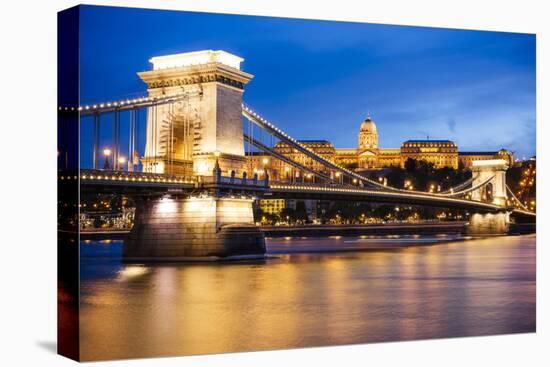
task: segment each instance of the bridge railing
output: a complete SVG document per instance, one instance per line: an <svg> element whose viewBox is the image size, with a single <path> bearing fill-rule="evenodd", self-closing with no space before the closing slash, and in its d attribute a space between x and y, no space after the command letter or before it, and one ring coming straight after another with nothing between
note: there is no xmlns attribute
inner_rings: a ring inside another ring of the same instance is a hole
<svg viewBox="0 0 550 367"><path fill-rule="evenodd" d="M163 174L144 172L123 171L111 170L84 169L80 170L80 179L89 180L100 180L123 181L131 181L155 183L186 184L191 184L197 181L195 177L181 175Z"/></svg>
<svg viewBox="0 0 550 367"><path fill-rule="evenodd" d="M262 179L242 177L232 176L212 175L214 176L202 176L199 180L199 182L207 184L223 184L227 185L250 186L263 187L267 188L270 183L268 179Z"/></svg>

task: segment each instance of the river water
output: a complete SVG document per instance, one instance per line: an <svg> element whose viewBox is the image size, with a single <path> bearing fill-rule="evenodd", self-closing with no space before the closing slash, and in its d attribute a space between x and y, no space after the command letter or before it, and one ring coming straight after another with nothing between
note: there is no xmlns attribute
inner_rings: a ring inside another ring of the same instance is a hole
<svg viewBox="0 0 550 367"><path fill-rule="evenodd" d="M435 338L535 332L535 235L472 239L445 237L365 237L293 238L268 239L269 258L264 261L229 263L159 264L155 265L123 264L120 257L122 245L120 241L81 242L81 305L80 312L81 358L89 360L214 353Z"/></svg>

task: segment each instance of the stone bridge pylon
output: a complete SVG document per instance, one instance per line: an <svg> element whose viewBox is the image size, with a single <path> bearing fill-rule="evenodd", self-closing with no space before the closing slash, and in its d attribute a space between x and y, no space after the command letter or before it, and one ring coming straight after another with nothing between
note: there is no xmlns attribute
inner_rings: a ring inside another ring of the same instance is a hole
<svg viewBox="0 0 550 367"><path fill-rule="evenodd" d="M148 111L147 120L146 151L142 161L145 171L159 173L192 174L200 176L211 176L217 159L223 173L233 170L240 176L245 166L242 118L242 98L244 87L254 76L239 69L243 58L223 51L200 51L155 57L149 59L153 66L152 70L138 73L139 77L147 84L149 97L183 95L183 99L174 104L168 104L150 107Z"/></svg>
<svg viewBox="0 0 550 367"><path fill-rule="evenodd" d="M241 177L246 166L242 119L242 97L246 83L252 79L252 75L240 70L241 58L223 51L206 50L151 58L152 70L137 73L147 85L149 97L182 96L174 103L148 106L146 148L142 162L144 172L191 175L198 177L202 183L209 182L223 174ZM215 187L206 194L202 191L199 196L173 192L155 196L137 196L135 224L124 246L124 255L127 260L148 261L205 260L237 257L263 257L265 253L265 241L263 233L253 223L252 197L234 197L217 194Z"/></svg>
<svg viewBox="0 0 550 367"><path fill-rule="evenodd" d="M508 168L508 165L506 161L501 159L496 159L494 160L485 160L473 161L472 166L472 174L474 178L472 186L475 187L487 181L488 181L487 185L482 186L472 192L472 199L474 200L491 202L498 205L506 206L507 195L506 184L506 172Z"/></svg>
<svg viewBox="0 0 550 367"><path fill-rule="evenodd" d="M472 174L474 178L472 185L473 188L486 182L488 183L472 191L472 200L485 201L501 206L503 210L497 213L475 213L471 215L468 230L469 234L480 234L484 235L491 234L507 234L510 222L510 214L507 210L507 197L506 172L508 168L506 160L496 159L494 160L484 160L474 161L472 165Z"/></svg>

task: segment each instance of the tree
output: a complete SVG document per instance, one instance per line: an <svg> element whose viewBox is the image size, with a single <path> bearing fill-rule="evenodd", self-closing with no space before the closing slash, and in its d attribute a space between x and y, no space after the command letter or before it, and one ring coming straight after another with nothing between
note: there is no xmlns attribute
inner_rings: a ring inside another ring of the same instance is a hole
<svg viewBox="0 0 550 367"><path fill-rule="evenodd" d="M259 207L255 208L254 208L253 212L254 222L261 222L262 218L265 217L265 212Z"/></svg>
<svg viewBox="0 0 550 367"><path fill-rule="evenodd" d="M304 222L304 223L308 221L308 217L306 208L305 203L304 201L297 201L296 204L295 216L296 220Z"/></svg>
<svg viewBox="0 0 550 367"><path fill-rule="evenodd" d="M294 209L290 208L283 208L280 214L281 219L284 221L289 223L290 224L295 222L296 220L296 213Z"/></svg>
<svg viewBox="0 0 550 367"><path fill-rule="evenodd" d="M415 159L411 158L407 158L407 159L405 162L404 166L407 173L414 174L416 169L417 163L417 162Z"/></svg>

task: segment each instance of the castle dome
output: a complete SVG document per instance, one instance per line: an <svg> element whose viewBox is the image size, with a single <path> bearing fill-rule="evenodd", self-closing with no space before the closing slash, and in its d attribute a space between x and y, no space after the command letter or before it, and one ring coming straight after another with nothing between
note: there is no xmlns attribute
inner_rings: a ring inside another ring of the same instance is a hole
<svg viewBox="0 0 550 367"><path fill-rule="evenodd" d="M376 125L374 121L369 116L361 123L358 136L358 145L359 149L378 149L378 135Z"/></svg>
<svg viewBox="0 0 550 367"><path fill-rule="evenodd" d="M368 133L377 134L377 130L375 122L369 116L364 120L360 126L360 132L364 132Z"/></svg>

